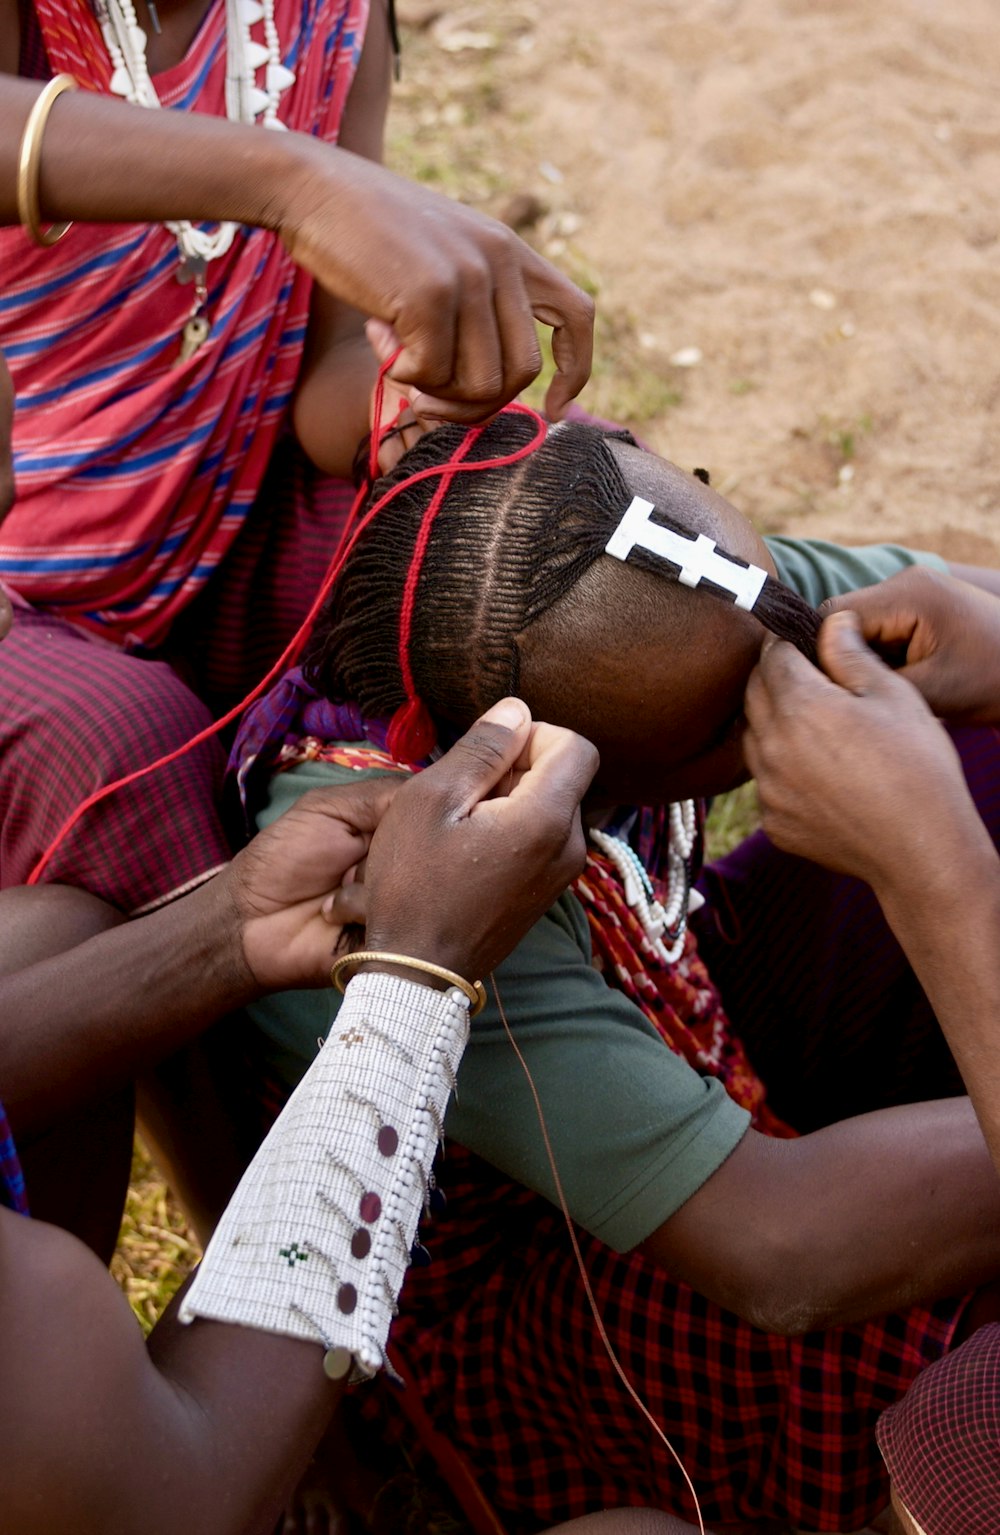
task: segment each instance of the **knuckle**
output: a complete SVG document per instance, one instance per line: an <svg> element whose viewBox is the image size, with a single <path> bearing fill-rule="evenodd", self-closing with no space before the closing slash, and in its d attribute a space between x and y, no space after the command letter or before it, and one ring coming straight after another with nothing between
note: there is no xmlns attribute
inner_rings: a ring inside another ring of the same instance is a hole
<svg viewBox="0 0 1000 1535"><path fill-rule="evenodd" d="M531 341L523 347L518 357L512 361L507 380L507 385L515 394L526 388L534 381L542 367L542 354L536 340L532 337Z"/></svg>
<svg viewBox="0 0 1000 1535"><path fill-rule="evenodd" d="M498 767L506 766L507 760L506 748L510 733L500 736L487 727L478 726L469 731L458 745L464 755L483 768L494 770Z"/></svg>
<svg viewBox="0 0 1000 1535"><path fill-rule="evenodd" d="M580 320L590 326L594 324L596 317L596 303L593 297L581 289L574 288L577 313Z"/></svg>
<svg viewBox="0 0 1000 1535"><path fill-rule="evenodd" d="M482 403L483 409L470 414L469 419L479 420L492 413L491 409L503 390L503 376L499 364L485 369L481 367L475 373L467 375L462 381L463 394L466 399Z"/></svg>

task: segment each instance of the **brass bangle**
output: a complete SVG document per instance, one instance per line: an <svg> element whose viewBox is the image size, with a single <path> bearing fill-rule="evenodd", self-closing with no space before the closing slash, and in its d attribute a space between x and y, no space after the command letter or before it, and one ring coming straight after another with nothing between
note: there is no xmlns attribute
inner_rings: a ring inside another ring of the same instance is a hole
<svg viewBox="0 0 1000 1535"><path fill-rule="evenodd" d="M484 984L480 981L470 982L454 972L431 962L391 952L359 950L342 956L335 960L330 971L331 984L343 993L350 976L345 977L345 971L364 964L391 965L426 973L444 981L462 991L470 1003L470 1017L475 1017L484 1007L487 999Z"/></svg>
<svg viewBox="0 0 1000 1535"><path fill-rule="evenodd" d="M42 229L39 196L41 151L44 133L52 107L61 93L78 88L75 79L67 74L59 74L49 81L36 99L27 119L20 143L17 173L17 208L19 221L35 244L42 247L51 247L72 227L69 221Z"/></svg>

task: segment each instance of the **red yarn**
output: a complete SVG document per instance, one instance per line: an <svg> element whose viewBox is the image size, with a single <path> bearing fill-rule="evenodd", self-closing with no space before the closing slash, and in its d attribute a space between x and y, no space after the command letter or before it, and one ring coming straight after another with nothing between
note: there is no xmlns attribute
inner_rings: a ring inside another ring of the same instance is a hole
<svg viewBox="0 0 1000 1535"><path fill-rule="evenodd" d="M428 467L391 488L355 524L367 487L361 487L352 506L344 531L313 604L295 635L261 681L239 704L173 751L90 794L74 809L31 871L27 884L36 885L58 848L89 809L116 791L175 761L234 722L298 658L314 622L361 533L384 506L412 484L434 475L448 476L441 488L441 497L455 473L503 466L516 462L541 446L547 427L541 415L516 401L504 409L532 417L538 428L532 441L508 456L465 464L457 461L467 451L468 435L448 464ZM413 708L400 723L399 740L407 748L400 761L418 761L434 747L434 731L426 710L412 692L411 676L407 709ZM401 347L378 370L372 456L373 472L377 472L377 451L385 432L378 431L385 376L397 360ZM426 746L411 756L413 748L426 742Z"/></svg>
<svg viewBox="0 0 1000 1535"><path fill-rule="evenodd" d="M433 750L437 742L437 735L434 723L424 703L417 697L413 697L396 711L386 733L386 746L389 753L397 762L414 765L424 760Z"/></svg>

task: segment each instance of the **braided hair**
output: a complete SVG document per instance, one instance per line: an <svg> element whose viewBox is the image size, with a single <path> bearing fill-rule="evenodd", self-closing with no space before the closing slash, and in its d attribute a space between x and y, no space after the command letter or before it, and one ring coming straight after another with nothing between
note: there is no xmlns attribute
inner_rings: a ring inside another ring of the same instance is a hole
<svg viewBox="0 0 1000 1535"><path fill-rule="evenodd" d="M406 484L418 472L443 464L464 448L465 463L508 456L529 442L536 428L529 416L502 412L470 442L465 428L446 425L425 436L373 490L369 505L399 487L359 538L316 625L305 661L306 674L324 696L356 703L365 717L390 717L408 701L400 663L400 616L409 580L413 598L407 653L415 690L431 715L463 726L498 698L519 691L520 661L517 638L550 610L600 558L632 495L606 433L583 423L564 423L549 432L539 449L515 463L461 475L451 482L428 529L418 570L413 557L437 482L433 477ZM817 612L783 584L768 576L754 606L754 617L814 660L820 621ZM673 575L663 560L637 546L628 560L662 579ZM697 533L658 506L657 521L688 538ZM704 579L700 586L731 603L732 596ZM717 551L738 566L748 562Z"/></svg>

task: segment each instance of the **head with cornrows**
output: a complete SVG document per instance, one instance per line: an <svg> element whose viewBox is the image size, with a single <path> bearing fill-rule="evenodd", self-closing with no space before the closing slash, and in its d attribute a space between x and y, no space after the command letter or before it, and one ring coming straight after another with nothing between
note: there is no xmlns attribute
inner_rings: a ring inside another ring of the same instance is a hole
<svg viewBox="0 0 1000 1535"><path fill-rule="evenodd" d="M396 720L394 755L415 761L437 737L447 740L498 698L514 692L526 700L534 716L574 729L594 742L602 755L597 784L611 800L647 803L718 792L745 778L741 749L742 699L767 626L810 654L820 622L815 612L776 580L768 550L743 516L702 481L626 440L580 423L563 423L541 436L536 418L511 408L475 434L447 425L425 436L373 490L369 506L402 484L360 535L314 632L305 670L324 696L358 705L364 717ZM540 444L512 462L472 471L471 463L512 457L536 440ZM428 471L459 458L469 467L449 478Z"/></svg>

